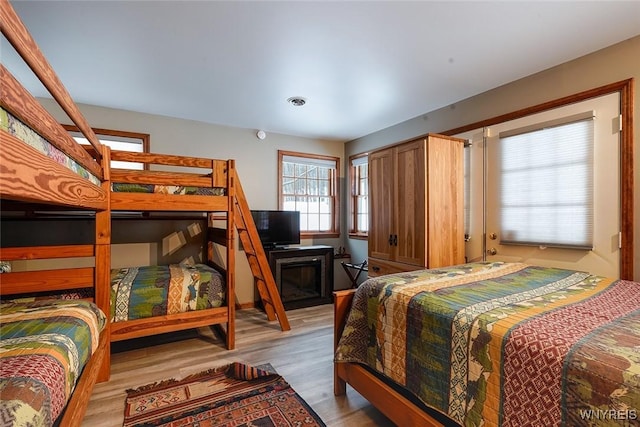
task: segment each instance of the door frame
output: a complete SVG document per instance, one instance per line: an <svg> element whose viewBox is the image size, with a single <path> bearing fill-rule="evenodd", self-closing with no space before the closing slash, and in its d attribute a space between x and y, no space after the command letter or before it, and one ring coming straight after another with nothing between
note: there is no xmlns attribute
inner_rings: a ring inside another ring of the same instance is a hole
<svg viewBox="0 0 640 427"><path fill-rule="evenodd" d="M455 135L479 128L483 128L566 105L617 92L620 94L620 111L622 115L622 129L620 133L620 207L621 215L620 219L621 235L620 264L620 279L633 280L634 240L634 181L633 113L634 99L634 79L631 78L564 97L470 124L442 132L445 135Z"/></svg>

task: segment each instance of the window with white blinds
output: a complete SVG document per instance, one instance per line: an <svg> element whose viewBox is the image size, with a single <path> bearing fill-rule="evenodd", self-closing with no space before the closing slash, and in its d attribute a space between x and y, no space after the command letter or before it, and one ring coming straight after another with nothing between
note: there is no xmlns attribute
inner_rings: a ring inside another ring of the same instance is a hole
<svg viewBox="0 0 640 427"><path fill-rule="evenodd" d="M501 244L514 244L591 249L593 245L594 177L593 163L594 140L594 112L584 113L552 121L503 132L499 136L500 170Z"/></svg>

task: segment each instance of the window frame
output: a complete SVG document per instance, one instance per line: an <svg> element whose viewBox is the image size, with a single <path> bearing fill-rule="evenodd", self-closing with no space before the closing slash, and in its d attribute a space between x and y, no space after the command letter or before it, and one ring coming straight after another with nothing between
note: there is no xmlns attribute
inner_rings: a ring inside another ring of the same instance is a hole
<svg viewBox="0 0 640 427"><path fill-rule="evenodd" d="M441 132L445 135L455 135L476 129L488 127L493 125L589 99L616 92L620 94L621 127L620 136L620 182L621 212L620 225L621 229L620 238L620 279L633 280L634 274L634 206L633 199L634 185L633 181L634 159L633 103L634 95L634 79L630 78L563 97L511 112L475 122Z"/></svg>
<svg viewBox="0 0 640 427"><path fill-rule="evenodd" d="M150 134L117 130L98 128L92 128L93 131L98 139L99 141L101 136L126 138L133 139L137 139L141 140L142 150L143 153L150 153ZM62 124L63 128L69 132L75 132L80 133L80 129L76 126ZM145 163L141 166L145 170L149 170L149 165ZM93 148L89 146L85 149L90 150Z"/></svg>
<svg viewBox="0 0 640 427"><path fill-rule="evenodd" d="M283 176L283 164L285 156L311 160L322 160L335 162L335 168L330 171L330 193L328 197L332 200L331 206L332 212L331 225L332 229L325 231L307 231L301 230L301 239L318 238L338 238L340 235L340 200L339 193L340 171L340 158L333 156L278 150L278 209L284 209Z"/></svg>
<svg viewBox="0 0 640 427"><path fill-rule="evenodd" d="M358 198L366 196L368 204L369 189L367 183L367 194L359 194L360 187L359 185L361 178L362 180L359 168L360 164L354 166L354 162L366 157L368 166L368 157L369 153L366 152L353 155L349 157L349 175L350 197L348 233L349 237L359 239L368 239L368 226L366 231L360 230L358 228L358 216L362 214L358 209ZM368 221L369 211L366 213ZM366 179L368 180L368 170Z"/></svg>

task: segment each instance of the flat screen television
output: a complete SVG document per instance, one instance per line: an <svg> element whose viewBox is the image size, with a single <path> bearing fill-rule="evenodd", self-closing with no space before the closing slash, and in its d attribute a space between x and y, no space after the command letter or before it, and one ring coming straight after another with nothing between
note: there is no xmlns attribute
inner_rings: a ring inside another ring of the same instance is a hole
<svg viewBox="0 0 640 427"><path fill-rule="evenodd" d="M300 243L300 213L296 211L268 210L252 210L251 212L263 247L270 248Z"/></svg>

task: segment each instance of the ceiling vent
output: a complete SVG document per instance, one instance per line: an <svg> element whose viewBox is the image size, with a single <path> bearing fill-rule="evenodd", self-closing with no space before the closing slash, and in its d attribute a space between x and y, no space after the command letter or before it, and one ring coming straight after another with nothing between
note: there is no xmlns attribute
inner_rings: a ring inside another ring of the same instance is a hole
<svg viewBox="0 0 640 427"><path fill-rule="evenodd" d="M287 99L287 102L294 106L299 107L300 107L306 104L306 99L302 97L291 97Z"/></svg>

